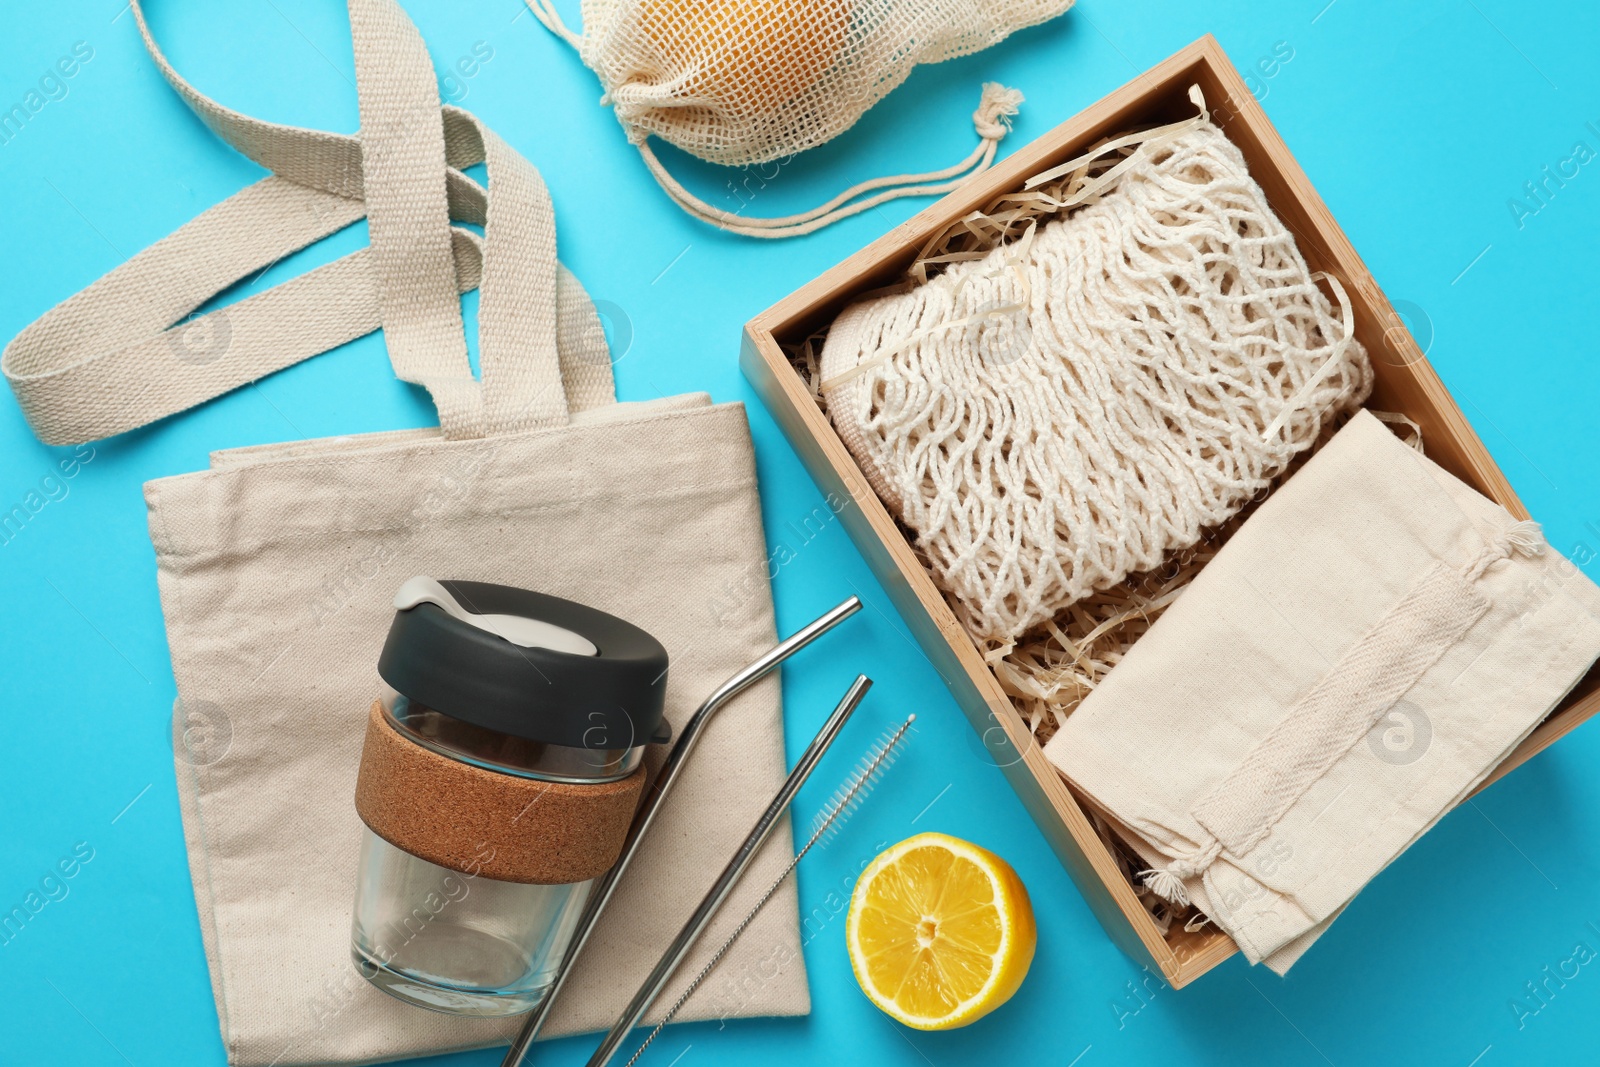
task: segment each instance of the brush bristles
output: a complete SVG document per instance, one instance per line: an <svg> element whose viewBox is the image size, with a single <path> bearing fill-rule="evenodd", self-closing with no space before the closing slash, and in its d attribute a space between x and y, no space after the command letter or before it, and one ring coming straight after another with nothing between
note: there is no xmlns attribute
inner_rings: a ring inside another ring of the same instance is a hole
<svg viewBox="0 0 1600 1067"><path fill-rule="evenodd" d="M898 759L900 745L915 718L913 714L904 723L880 737L860 760L851 774L841 785L814 819L807 848L825 844L837 831L841 824L850 817L875 787L883 772Z"/></svg>

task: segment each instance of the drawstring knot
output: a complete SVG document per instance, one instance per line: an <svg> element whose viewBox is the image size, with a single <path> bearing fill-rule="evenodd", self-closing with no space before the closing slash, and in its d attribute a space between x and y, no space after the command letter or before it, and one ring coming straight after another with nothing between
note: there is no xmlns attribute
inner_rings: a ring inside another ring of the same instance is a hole
<svg viewBox="0 0 1600 1067"><path fill-rule="evenodd" d="M1221 852L1221 843L1213 839L1206 844L1180 854L1162 866L1140 871L1139 875L1144 885L1158 896L1172 903L1186 906L1191 902L1184 882L1199 875L1212 864Z"/></svg>
<svg viewBox="0 0 1600 1067"><path fill-rule="evenodd" d="M1488 544L1462 573L1470 581L1481 577L1491 565L1514 554L1529 557L1541 556L1547 546L1540 525L1532 520L1521 520L1508 528L1496 539Z"/></svg>
<svg viewBox="0 0 1600 1067"><path fill-rule="evenodd" d="M984 84L979 107L973 114L974 129L981 139L988 141L998 141L1011 131L1011 119L1018 113L1024 97L1021 91L991 82Z"/></svg>

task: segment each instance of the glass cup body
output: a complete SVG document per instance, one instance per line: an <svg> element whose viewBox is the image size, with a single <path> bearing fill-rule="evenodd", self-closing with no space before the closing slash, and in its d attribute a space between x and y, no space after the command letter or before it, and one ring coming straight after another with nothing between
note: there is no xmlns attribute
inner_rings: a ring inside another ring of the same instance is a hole
<svg viewBox="0 0 1600 1067"><path fill-rule="evenodd" d="M595 879L570 884L540 885L499 881L474 872L450 869L413 856L364 827L352 927L352 955L358 969L375 986L408 1003L453 1014L487 1016L521 1014L536 1006L551 986ZM387 719L404 737L444 755L501 773L562 782L605 782L625 777L639 765L643 748L592 750L532 743L463 723L388 691L382 701Z"/></svg>
<svg viewBox="0 0 1600 1067"><path fill-rule="evenodd" d="M352 956L363 977L385 992L417 1006L460 1015L497 1016L523 1013L535 1007L551 985L594 880L564 885L537 885L507 882L446 868L413 856L364 827L352 932Z"/></svg>

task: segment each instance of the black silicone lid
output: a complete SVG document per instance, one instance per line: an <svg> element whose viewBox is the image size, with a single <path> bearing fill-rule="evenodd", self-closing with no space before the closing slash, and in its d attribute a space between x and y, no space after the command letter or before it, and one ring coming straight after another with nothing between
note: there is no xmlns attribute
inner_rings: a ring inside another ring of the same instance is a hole
<svg viewBox="0 0 1600 1067"><path fill-rule="evenodd" d="M379 676L403 696L467 723L535 742L591 749L627 749L650 742L663 725L668 659L665 648L649 633L617 617L575 602L513 587L469 581L441 581L462 606L472 613L517 615L545 621L583 635L599 650L597 656L580 655L542 648L525 648L457 619L430 602L396 612L378 664Z"/></svg>

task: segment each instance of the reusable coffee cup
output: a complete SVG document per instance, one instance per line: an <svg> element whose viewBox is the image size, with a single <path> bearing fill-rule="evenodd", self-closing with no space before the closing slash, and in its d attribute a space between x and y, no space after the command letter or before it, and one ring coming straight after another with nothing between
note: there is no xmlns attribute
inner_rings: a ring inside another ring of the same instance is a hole
<svg viewBox="0 0 1600 1067"><path fill-rule="evenodd" d="M593 883L616 862L645 784L644 746L669 740L670 728L663 718L668 653L650 634L618 618L571 601L502 585L418 577L403 584L377 669L387 688L370 710L355 798L363 832L352 932L352 959L369 982L398 999L433 1010L472 1016L513 1015L536 1007L553 981Z"/></svg>

